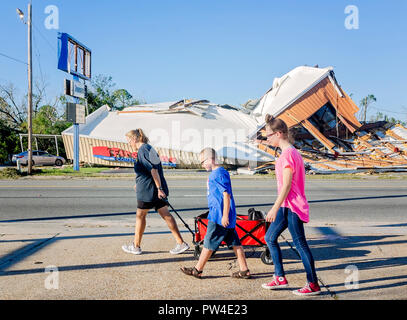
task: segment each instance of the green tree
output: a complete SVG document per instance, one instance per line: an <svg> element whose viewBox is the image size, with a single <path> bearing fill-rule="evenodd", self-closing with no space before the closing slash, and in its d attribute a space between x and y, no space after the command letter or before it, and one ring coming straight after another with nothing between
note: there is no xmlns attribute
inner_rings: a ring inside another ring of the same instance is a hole
<svg viewBox="0 0 407 320"><path fill-rule="evenodd" d="M57 120L58 118L57 112L55 108L49 105L43 105L45 106L40 107L37 113L34 117L32 121L32 123L33 133L40 134L54 134L53 125Z"/></svg>
<svg viewBox="0 0 407 320"><path fill-rule="evenodd" d="M88 90L87 102L88 102L89 113L93 112L102 106L106 104L114 110L120 110L128 106L140 104L139 100L133 98L133 96L125 89L114 89L116 85L113 81L111 76L98 75L93 79L91 84L92 90Z"/></svg>
<svg viewBox="0 0 407 320"><path fill-rule="evenodd" d="M126 107L139 104L141 103L137 100L133 98L133 97L127 90L123 89L118 89L113 92L113 96L115 99L115 109L121 110Z"/></svg>
<svg viewBox="0 0 407 320"><path fill-rule="evenodd" d="M0 163L4 163L8 159L10 154L20 152L19 133L27 133L27 94L21 95L13 84L8 84L0 84ZM32 126L33 130L33 134L51 134L60 135L60 133L72 124L65 122L64 115L65 96L56 97L52 102L44 104L44 100L46 88L45 84L34 82L33 105ZM54 139L38 139L39 148L51 152L56 152ZM65 153L62 145L59 149L61 154ZM26 143L27 139L23 139L24 149L26 149Z"/></svg>
<svg viewBox="0 0 407 320"><path fill-rule="evenodd" d="M33 133L38 134L56 135L60 135L65 129L71 126L71 123L66 122L63 115L59 115L56 107L49 105L44 105L39 108L37 112L32 121ZM56 153L55 140L53 139L36 139L40 150L46 150L51 153ZM65 151L63 147L58 145L59 150L61 155L65 156Z"/></svg>
<svg viewBox="0 0 407 320"><path fill-rule="evenodd" d="M19 131L10 127L4 120L0 119L0 165L5 163L9 160L9 155L19 152L19 139L18 135Z"/></svg>
<svg viewBox="0 0 407 320"><path fill-rule="evenodd" d="M88 90L87 100L88 104L89 112L90 114L102 106L106 104L113 108L114 108L115 96L114 98L112 94L112 90L115 86L115 82L114 84L111 76L98 75L92 81L91 86L94 90Z"/></svg>

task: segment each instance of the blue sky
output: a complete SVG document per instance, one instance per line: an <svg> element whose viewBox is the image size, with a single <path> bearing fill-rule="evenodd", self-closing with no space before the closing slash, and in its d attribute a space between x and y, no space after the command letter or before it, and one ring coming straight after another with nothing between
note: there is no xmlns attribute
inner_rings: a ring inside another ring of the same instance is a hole
<svg viewBox="0 0 407 320"><path fill-rule="evenodd" d="M406 95L407 45L406 40L407 22L407 0L346 0L289 0L285 1L263 0L114 0L33 0L34 44L34 78L40 78L42 73L48 84L48 100L62 93L64 77L70 76L57 69L57 32L67 32L92 49L92 74L111 75L118 88L126 88L133 96L150 103L175 100L182 98L205 98L217 103L239 105L253 98L259 98L271 87L274 77L279 77L299 65L333 66L338 82L348 94L352 94L357 105L365 95L374 94L377 99L369 114L375 114L380 108L388 114L407 121L407 100ZM0 53L23 61L27 60L27 29L16 16L16 6L26 13L28 0L0 0ZM22 95L26 90L27 84L26 66L0 55L0 83L13 82ZM349 5L356 5L359 11L359 30L347 30L344 24L347 15L344 8ZM48 30L43 23L48 16L44 11L49 4L59 8L59 30Z"/></svg>

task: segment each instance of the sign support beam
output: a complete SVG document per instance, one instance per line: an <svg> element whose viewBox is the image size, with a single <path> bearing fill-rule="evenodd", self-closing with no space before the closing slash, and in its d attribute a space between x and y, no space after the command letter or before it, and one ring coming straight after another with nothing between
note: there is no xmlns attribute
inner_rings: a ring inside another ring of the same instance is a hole
<svg viewBox="0 0 407 320"><path fill-rule="evenodd" d="M79 167L79 124L77 123L75 123L73 124L74 128L74 139L73 143L74 155L74 171L78 171L80 170ZM75 81L79 81L79 78L75 75L73 75L73 80ZM75 97L73 98L75 103L79 103L79 98Z"/></svg>

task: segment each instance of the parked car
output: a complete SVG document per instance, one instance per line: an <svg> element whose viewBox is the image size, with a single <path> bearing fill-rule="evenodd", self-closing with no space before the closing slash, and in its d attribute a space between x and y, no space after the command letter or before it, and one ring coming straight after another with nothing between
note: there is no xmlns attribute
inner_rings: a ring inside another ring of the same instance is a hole
<svg viewBox="0 0 407 320"><path fill-rule="evenodd" d="M22 152L18 154L14 154L12 157L12 163L15 164L16 164L17 159L21 159L22 158L26 155L28 155L28 151L23 151L25 152Z"/></svg>
<svg viewBox="0 0 407 320"><path fill-rule="evenodd" d="M37 151L32 151L32 159L33 165L52 165L61 166L66 163L66 161L63 157L59 156L52 155L45 151L41 151L35 150ZM17 154L13 155L12 157L12 161L15 165L16 163L19 158L21 166L22 165L27 165L28 163L28 151L24 151L24 152Z"/></svg>

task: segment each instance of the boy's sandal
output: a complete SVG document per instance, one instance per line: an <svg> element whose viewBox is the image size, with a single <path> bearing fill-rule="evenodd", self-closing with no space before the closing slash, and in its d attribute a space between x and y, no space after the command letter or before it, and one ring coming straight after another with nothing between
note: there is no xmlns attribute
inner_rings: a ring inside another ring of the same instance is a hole
<svg viewBox="0 0 407 320"><path fill-rule="evenodd" d="M193 268L183 267L179 269L183 272L183 273L187 275L191 275L197 278L201 279L203 277L201 277L203 270L199 271L194 267Z"/></svg>
<svg viewBox="0 0 407 320"><path fill-rule="evenodd" d="M251 275L249 273L249 269L248 269L244 271L242 271L234 272L232 275L233 278L246 279L250 279L251 277Z"/></svg>

